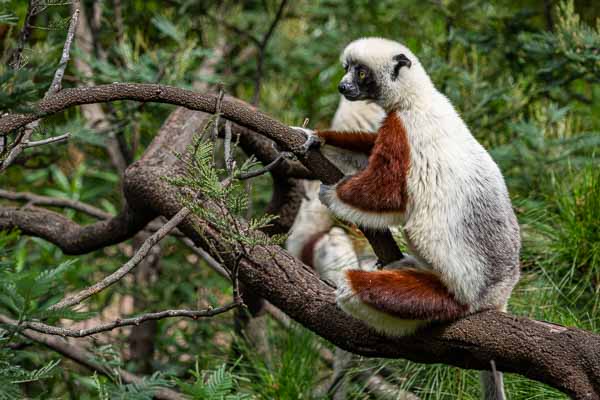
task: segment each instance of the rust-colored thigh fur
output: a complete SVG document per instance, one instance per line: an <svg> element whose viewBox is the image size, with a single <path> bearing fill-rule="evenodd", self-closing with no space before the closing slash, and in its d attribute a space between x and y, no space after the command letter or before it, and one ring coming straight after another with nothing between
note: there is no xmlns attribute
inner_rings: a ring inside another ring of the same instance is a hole
<svg viewBox="0 0 600 400"><path fill-rule="evenodd" d="M437 276L425 271L410 269L399 269L395 270L368 271L356 270L347 270L347 278L351 289L364 303L378 310L403 319L430 320L454 320L466 314L468 310L468 306L457 302Z"/></svg>

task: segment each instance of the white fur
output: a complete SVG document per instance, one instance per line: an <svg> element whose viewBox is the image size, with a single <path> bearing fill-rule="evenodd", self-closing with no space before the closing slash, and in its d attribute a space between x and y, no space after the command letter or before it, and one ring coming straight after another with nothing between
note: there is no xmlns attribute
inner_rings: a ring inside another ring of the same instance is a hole
<svg viewBox="0 0 600 400"><path fill-rule="evenodd" d="M364 227L376 229L382 229L403 223L403 214L390 212L386 213L367 212L353 207L343 202L337 195L336 189L337 185L328 187L322 186L319 198L323 204L327 205L332 212L339 217L345 220L350 221Z"/></svg>
<svg viewBox="0 0 600 400"><path fill-rule="evenodd" d="M343 229L334 226L330 231L315 243L314 252L314 265L321 278L339 285L344 279L344 271L348 269L356 269L360 268L359 260L353 246L352 241Z"/></svg>

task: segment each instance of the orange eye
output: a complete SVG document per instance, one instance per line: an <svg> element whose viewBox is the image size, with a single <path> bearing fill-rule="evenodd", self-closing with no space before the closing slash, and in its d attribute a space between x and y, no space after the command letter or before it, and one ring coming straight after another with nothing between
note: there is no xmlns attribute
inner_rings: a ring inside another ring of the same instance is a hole
<svg viewBox="0 0 600 400"><path fill-rule="evenodd" d="M366 77L366 72L361 70L359 73L359 78L360 80L364 80Z"/></svg>

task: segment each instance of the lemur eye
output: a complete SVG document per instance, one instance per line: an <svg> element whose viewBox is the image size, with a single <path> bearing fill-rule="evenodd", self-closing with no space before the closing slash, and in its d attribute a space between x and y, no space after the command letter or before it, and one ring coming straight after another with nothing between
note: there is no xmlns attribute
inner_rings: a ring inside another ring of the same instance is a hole
<svg viewBox="0 0 600 400"><path fill-rule="evenodd" d="M343 64L342 66L345 71L347 72L349 67L348 64Z"/></svg>
<svg viewBox="0 0 600 400"><path fill-rule="evenodd" d="M364 70L360 70L362 71L359 71L359 78L360 80L364 80L366 77L366 72Z"/></svg>

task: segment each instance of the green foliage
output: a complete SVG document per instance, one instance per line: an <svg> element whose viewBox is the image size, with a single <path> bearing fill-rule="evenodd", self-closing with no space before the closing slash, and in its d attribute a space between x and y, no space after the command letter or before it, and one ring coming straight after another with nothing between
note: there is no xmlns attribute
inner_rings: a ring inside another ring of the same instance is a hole
<svg viewBox="0 0 600 400"><path fill-rule="evenodd" d="M20 322L32 319L47 319L56 320L60 318L66 318L76 320L88 319L92 314L67 310L50 310L48 309L62 297L62 291L56 291L60 286L61 279L58 278L74 265L74 260L61 263L58 267L40 272L28 270L18 271L11 271L7 268L1 271L0 288L0 309L3 313L15 316Z"/></svg>
<svg viewBox="0 0 600 400"><path fill-rule="evenodd" d="M193 383L179 382L179 386L184 393L198 400L244 400L253 398L250 394L240 393L240 382L248 382L248 379L235 375L234 370L236 366L230 367L224 364L212 371L200 371L198 359L194 370L190 371L194 381Z"/></svg>
<svg viewBox="0 0 600 400"><path fill-rule="evenodd" d="M87 380L87 384L93 387L97 392L97 398L104 400L112 400L116 399L123 400L154 400L156 391L169 387L172 384L166 380L157 372L150 376L144 377L141 381L127 384L112 381L108 378L94 374L91 380Z"/></svg>
<svg viewBox="0 0 600 400"><path fill-rule="evenodd" d="M187 167L183 176L169 178L170 182L175 185L184 187L196 194L191 198L184 199L184 203L205 221L224 233L223 241L229 248L232 253L237 253L247 247L280 243L284 241L284 236L279 235L268 237L257 232L268 226L277 217L266 214L256 218L250 218L246 224L241 224L237 219L247 211L248 205L248 196L241 183L239 176L248 173L257 163L252 156L246 159L239 167L235 164L229 172L223 168L216 168L214 160L215 148L213 142L200 136L196 141L195 145L190 147L188 155L181 157ZM214 202L213 207L205 201L199 202L195 199L209 200ZM214 121L205 127L204 134L213 125Z"/></svg>
<svg viewBox="0 0 600 400"><path fill-rule="evenodd" d="M242 342L243 353L248 360L241 366L247 371L249 386L257 398L266 400L271 399L311 399L316 398L313 393L319 378L317 372L321 364L318 349L318 343L313 334L296 325L292 325L289 331L281 333L272 331L269 339L271 353L267 355L257 353L255 349L249 348Z"/></svg>
<svg viewBox="0 0 600 400"><path fill-rule="evenodd" d="M23 398L23 394L21 388L21 384L30 383L50 378L56 373L56 368L60 362L60 360L51 361L39 368L32 370L28 370L19 365L14 363L15 356L14 353L3 347L8 340L5 336L0 336L0 400L10 400L18 398Z"/></svg>

